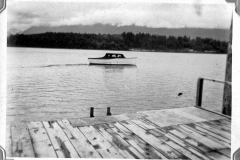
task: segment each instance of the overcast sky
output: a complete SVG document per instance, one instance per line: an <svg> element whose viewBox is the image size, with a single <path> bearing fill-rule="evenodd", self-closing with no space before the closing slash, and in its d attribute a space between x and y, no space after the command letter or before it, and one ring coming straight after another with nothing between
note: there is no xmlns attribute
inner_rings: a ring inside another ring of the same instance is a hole
<svg viewBox="0 0 240 160"><path fill-rule="evenodd" d="M210 0L193 0L187 3L161 3L153 0L150 4L143 1L134 2L132 1L108 2L97 2L99 1L91 2L49 2L23 1L9 0L7 4L8 14L8 33L14 34L17 33L22 32L34 26L50 26L73 25L92 25L97 23L114 25L119 26L129 25L144 26L155 28L160 28L164 27L169 28L181 28L185 27L204 28L229 28L231 20L233 6L225 3L225 0L218 0L218 4L209 3Z"/></svg>

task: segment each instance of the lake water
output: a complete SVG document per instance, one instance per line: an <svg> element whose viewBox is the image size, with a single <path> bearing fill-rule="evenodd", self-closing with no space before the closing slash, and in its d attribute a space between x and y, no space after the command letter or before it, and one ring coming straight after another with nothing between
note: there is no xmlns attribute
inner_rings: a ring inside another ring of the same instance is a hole
<svg viewBox="0 0 240 160"><path fill-rule="evenodd" d="M212 54L167 53L157 52L145 52L115 51L93 50L53 49L27 48L8 48L7 83L7 114L8 122L17 121L29 121L50 120L66 118L70 118L89 117L89 107L95 107L95 116L101 116L106 114L106 108L111 107L112 114L117 114L129 112L134 112L142 110L173 108L191 106L195 105L197 78L202 77L223 80L225 71L226 55ZM122 53L127 57L138 57L137 66L113 66L89 65L87 58L104 56L106 52L111 52ZM223 85L211 82L204 82L203 106L209 109L217 110L221 110L222 105ZM178 93L184 93L179 97Z"/></svg>

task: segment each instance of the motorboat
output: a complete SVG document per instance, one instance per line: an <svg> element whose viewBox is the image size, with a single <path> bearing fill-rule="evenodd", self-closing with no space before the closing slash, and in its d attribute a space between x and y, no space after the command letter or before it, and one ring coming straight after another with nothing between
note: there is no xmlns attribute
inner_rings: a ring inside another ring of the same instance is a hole
<svg viewBox="0 0 240 160"><path fill-rule="evenodd" d="M107 54L103 57L95 58L88 58L90 66L91 65L136 65L136 61L137 57L126 58L123 54L117 53L105 53Z"/></svg>

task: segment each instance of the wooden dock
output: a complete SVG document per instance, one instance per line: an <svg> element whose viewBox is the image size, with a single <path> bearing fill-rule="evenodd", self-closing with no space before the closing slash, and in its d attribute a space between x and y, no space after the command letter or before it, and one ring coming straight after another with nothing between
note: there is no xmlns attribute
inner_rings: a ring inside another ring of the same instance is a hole
<svg viewBox="0 0 240 160"><path fill-rule="evenodd" d="M131 114L127 114L99 117L51 121L33 122L22 124L17 124L9 126L8 131L8 135L6 151L8 157L24 157L57 158L105 158L138 159L189 159L198 160L202 159L211 160L225 160L230 159L231 137L231 119L196 107L187 107L185 108L180 108L160 110L143 111Z"/></svg>

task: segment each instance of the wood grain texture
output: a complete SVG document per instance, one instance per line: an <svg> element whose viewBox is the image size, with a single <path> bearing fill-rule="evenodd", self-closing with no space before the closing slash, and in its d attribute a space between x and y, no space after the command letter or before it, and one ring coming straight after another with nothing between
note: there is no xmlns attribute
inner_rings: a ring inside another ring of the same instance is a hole
<svg viewBox="0 0 240 160"><path fill-rule="evenodd" d="M11 126L12 140L12 153L13 157L35 157L34 150L33 152L33 147L31 141L31 140L28 129L26 125L13 125Z"/></svg>
<svg viewBox="0 0 240 160"><path fill-rule="evenodd" d="M129 148L131 146L117 134L109 134L114 132L110 132L110 133L106 130L110 129L105 125L103 124L101 125L95 125L94 128L98 130L101 135L110 142L110 143L124 158L131 159L138 158L133 154L132 153Z"/></svg>
<svg viewBox="0 0 240 160"><path fill-rule="evenodd" d="M121 124L130 130L135 134L151 145L158 151L168 158L177 159L187 159L187 157L178 152L174 149L154 136L150 134L149 134L143 129L139 127L135 124L129 121L122 121Z"/></svg>
<svg viewBox="0 0 240 160"><path fill-rule="evenodd" d="M11 130L11 126L10 125L6 125L6 143L5 147L6 153L6 157L12 157L12 139Z"/></svg>
<svg viewBox="0 0 240 160"><path fill-rule="evenodd" d="M80 131L83 133L93 146L100 154L103 158L123 158L117 150L101 135L98 131L93 128L95 127L90 126L87 126L83 127L79 127Z"/></svg>
<svg viewBox="0 0 240 160"><path fill-rule="evenodd" d="M183 143L179 143L180 145L184 143L185 145L189 146L191 146L187 148L192 148L197 151L197 152L201 154L197 156L206 156L211 159L230 159L226 156L225 156L217 151L218 150L214 150L202 143L200 139L197 139L197 140L193 138L187 134L185 133L187 132L183 132L180 130L176 130L174 126L173 128L172 126L170 127L166 127L159 129L164 132L174 136L176 139L174 140L178 140L175 142L179 142L177 141L181 140L179 141ZM196 152L195 154L197 154Z"/></svg>
<svg viewBox="0 0 240 160"><path fill-rule="evenodd" d="M197 132L203 135L204 136L210 137L209 138L214 140L223 145L229 148L231 148L231 144L230 140L227 139L214 133L209 131L194 124L187 124L186 127L188 127L196 132Z"/></svg>
<svg viewBox="0 0 240 160"><path fill-rule="evenodd" d="M97 152L91 144L82 133L78 128L73 128L70 124L68 120L61 120L63 121L58 121L59 125L60 125L67 136L76 150L82 159L83 158L101 158L100 154Z"/></svg>
<svg viewBox="0 0 240 160"><path fill-rule="evenodd" d="M50 139L55 150L59 158L79 158L79 156L75 149L72 145L71 143L65 134L62 129L58 124L56 121L51 121L47 122L43 122L43 124L47 131Z"/></svg>
<svg viewBox="0 0 240 160"><path fill-rule="evenodd" d="M167 144L171 147L175 149L179 152L186 156L187 157L191 159L198 160L202 159L198 155L193 153L194 152L191 152L180 145L176 143L166 136L165 136L164 132L161 131L156 129L157 128L141 121L140 126L139 123L136 121L131 121L138 125L144 129L149 133L150 133L162 141ZM145 127L142 127L143 126ZM147 126L149 127L146 127Z"/></svg>
<svg viewBox="0 0 240 160"><path fill-rule="evenodd" d="M51 157L52 158L57 158L57 156L51 142L45 129L42 123L40 122L32 122L28 124L28 126L29 130L32 141L33 146L35 154L36 157L47 158Z"/></svg>
<svg viewBox="0 0 240 160"><path fill-rule="evenodd" d="M196 123L196 125L205 129L209 131L210 132L212 132L229 140L231 140L231 134L229 133L215 128L207 125L203 123Z"/></svg>
<svg viewBox="0 0 240 160"><path fill-rule="evenodd" d="M168 159L164 155L160 153L147 142L142 139L132 132L118 122L117 122L113 124L115 125L108 124L109 128L111 125L111 129L117 133L126 141L130 144L142 154L145 158L150 159Z"/></svg>

